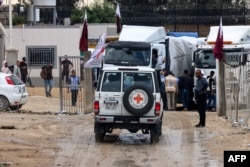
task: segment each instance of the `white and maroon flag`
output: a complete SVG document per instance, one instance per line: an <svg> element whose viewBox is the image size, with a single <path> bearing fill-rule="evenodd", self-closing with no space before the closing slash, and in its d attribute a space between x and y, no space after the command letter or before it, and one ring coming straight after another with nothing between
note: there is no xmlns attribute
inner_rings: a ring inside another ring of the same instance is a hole
<svg viewBox="0 0 250 167"><path fill-rule="evenodd" d="M222 18L220 18L220 24L217 37L214 48L213 47L213 51L215 58L216 58L220 60L223 58L223 33L222 22Z"/></svg>
<svg viewBox="0 0 250 167"><path fill-rule="evenodd" d="M117 2L116 13L115 14L116 18L117 32L117 34L119 34L121 30L121 15L119 5Z"/></svg>
<svg viewBox="0 0 250 167"><path fill-rule="evenodd" d="M91 55L90 59L85 63L84 67L87 68L93 68L98 67L99 69L102 65L102 62L104 50L106 38L106 33L104 33L101 37L96 47L95 48L95 49Z"/></svg>

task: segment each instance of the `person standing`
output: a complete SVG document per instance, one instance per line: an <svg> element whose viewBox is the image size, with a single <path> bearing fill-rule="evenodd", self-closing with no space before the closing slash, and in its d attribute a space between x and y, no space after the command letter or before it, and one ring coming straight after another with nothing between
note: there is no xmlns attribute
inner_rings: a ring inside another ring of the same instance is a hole
<svg viewBox="0 0 250 167"><path fill-rule="evenodd" d="M77 99L78 93L80 82L80 80L78 76L76 76L76 72L77 71L73 70L72 69L71 74L68 81L69 87L71 94L71 98L72 106L76 106Z"/></svg>
<svg viewBox="0 0 250 167"><path fill-rule="evenodd" d="M208 84L207 79L202 76L201 70L197 69L199 70L196 70L195 74L197 78L195 92L195 99L197 104L197 108L199 115L199 123L194 127L205 127L206 119L206 104L207 90Z"/></svg>
<svg viewBox="0 0 250 167"><path fill-rule="evenodd" d="M21 75L20 66L20 62L21 61L17 60L15 65L14 66L13 74L14 74L21 79Z"/></svg>
<svg viewBox="0 0 250 167"><path fill-rule="evenodd" d="M184 76L183 74L180 78L179 76L179 80L178 87L180 92L181 98L181 99L183 106L184 110L187 111L189 106L189 98L190 90L192 90L192 88L193 84L192 79L188 74L188 70L186 68L184 71Z"/></svg>
<svg viewBox="0 0 250 167"><path fill-rule="evenodd" d="M52 97L51 93L53 82L52 84L53 80L53 74L52 70L53 68L50 64L46 64L48 65L43 66L40 73L41 78L44 80L44 84L45 92L46 97Z"/></svg>
<svg viewBox="0 0 250 167"><path fill-rule="evenodd" d="M29 76L28 70L28 66L26 62L26 58L24 57L23 57L21 62L20 63L21 78L21 79L26 85L26 82L28 82L30 86L30 87L34 87L34 85L33 85Z"/></svg>
<svg viewBox="0 0 250 167"><path fill-rule="evenodd" d="M65 76L66 77L66 81L68 84L70 70L73 68L73 64L69 59L68 61L68 57L69 56L65 55L65 59L62 61L61 62L62 76L62 80L63 82Z"/></svg>
<svg viewBox="0 0 250 167"><path fill-rule="evenodd" d="M167 70L165 69L164 68L161 72L161 86L160 87L161 97L163 101L163 109L166 110L168 109L167 104L167 99L165 89L165 83L164 85L165 78L167 75Z"/></svg>
<svg viewBox="0 0 250 167"><path fill-rule="evenodd" d="M21 62L20 63L21 78L21 79L26 85L28 73L28 67L26 62L26 58L24 57L23 57Z"/></svg>
<svg viewBox="0 0 250 167"><path fill-rule="evenodd" d="M208 101L207 106L207 110L210 111L215 111L216 107L216 84L215 75L214 77L215 72L214 71L210 71L210 75L207 78L208 82L208 86L209 84L207 91L208 89L207 95Z"/></svg>
<svg viewBox="0 0 250 167"><path fill-rule="evenodd" d="M166 78L165 76L165 82L164 80L165 86L165 90L167 98L167 104L168 110L176 110L176 101L178 90L178 80L170 70L167 74Z"/></svg>
<svg viewBox="0 0 250 167"><path fill-rule="evenodd" d="M2 63L1 73L2 72L3 72L7 74L11 74L12 73L8 66L8 62L4 60Z"/></svg>

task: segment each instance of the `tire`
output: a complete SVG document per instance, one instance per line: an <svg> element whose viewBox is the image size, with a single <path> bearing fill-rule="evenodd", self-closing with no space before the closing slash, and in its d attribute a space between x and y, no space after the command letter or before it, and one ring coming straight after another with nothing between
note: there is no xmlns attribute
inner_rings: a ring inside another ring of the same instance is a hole
<svg viewBox="0 0 250 167"><path fill-rule="evenodd" d="M17 110L21 108L22 106L23 105L20 105L16 106L10 106L10 109L13 110Z"/></svg>
<svg viewBox="0 0 250 167"><path fill-rule="evenodd" d="M3 111L8 109L9 107L9 101L7 100L8 99L3 96L0 96L0 111Z"/></svg>
<svg viewBox="0 0 250 167"><path fill-rule="evenodd" d="M103 133L95 133L95 138L96 142L102 142L104 139L105 134Z"/></svg>
<svg viewBox="0 0 250 167"><path fill-rule="evenodd" d="M158 124L152 127L151 126L150 133L150 140L152 144L154 143L158 143L159 142L159 138L161 134L161 132L158 132L159 128L161 124L162 123L158 123Z"/></svg>
<svg viewBox="0 0 250 167"><path fill-rule="evenodd" d="M162 119L161 122L159 122L156 126L157 131L160 137L162 134Z"/></svg>
<svg viewBox="0 0 250 167"><path fill-rule="evenodd" d="M147 86L141 85L135 85L130 87L124 92L123 99L123 104L125 109L131 114L136 116L140 116L145 114L149 112L153 106L154 102L154 100L152 92ZM139 96L140 100L138 105L135 100L134 101L135 95Z"/></svg>
<svg viewBox="0 0 250 167"><path fill-rule="evenodd" d="M152 144L160 142L159 141L159 135L154 133L150 133L150 140Z"/></svg>

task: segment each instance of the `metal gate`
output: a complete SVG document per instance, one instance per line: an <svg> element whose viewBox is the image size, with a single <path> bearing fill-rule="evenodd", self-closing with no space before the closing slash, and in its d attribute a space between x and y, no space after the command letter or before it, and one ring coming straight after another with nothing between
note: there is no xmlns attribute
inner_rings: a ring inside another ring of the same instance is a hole
<svg viewBox="0 0 250 167"><path fill-rule="evenodd" d="M60 56L59 59L59 68L60 66L59 73L59 80L60 100L60 111L61 113L74 114L78 113L83 115L84 111L84 60L82 56L70 56L64 55L66 56ZM79 81L79 85L77 82L77 79L70 80L72 73L73 69L76 73L76 75Z"/></svg>
<svg viewBox="0 0 250 167"><path fill-rule="evenodd" d="M234 123L236 123L242 126L248 126L249 128L250 122L250 118L249 120L250 114L250 53L243 53L239 58L235 59L235 57L231 57L233 58L226 61L228 62L225 66L225 79L224 77L225 85L226 108L227 117Z"/></svg>

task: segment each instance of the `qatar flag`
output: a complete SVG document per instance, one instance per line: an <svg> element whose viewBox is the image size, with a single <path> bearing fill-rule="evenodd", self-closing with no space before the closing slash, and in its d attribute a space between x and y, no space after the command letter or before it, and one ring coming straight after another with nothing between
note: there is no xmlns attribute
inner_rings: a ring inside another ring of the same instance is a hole
<svg viewBox="0 0 250 167"><path fill-rule="evenodd" d="M117 2L116 13L115 14L116 18L117 32L119 34L121 30L121 17L119 5Z"/></svg>
<svg viewBox="0 0 250 167"><path fill-rule="evenodd" d="M220 18L220 24L218 32L216 41L215 45L213 49L213 51L215 58L219 59L220 61L223 57L223 33L222 22L222 18Z"/></svg>
<svg viewBox="0 0 250 167"><path fill-rule="evenodd" d="M88 51L88 31L87 18L87 14L85 10L85 15L84 20L82 32L79 44L79 50L82 51Z"/></svg>

